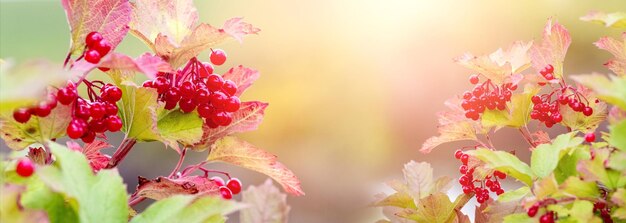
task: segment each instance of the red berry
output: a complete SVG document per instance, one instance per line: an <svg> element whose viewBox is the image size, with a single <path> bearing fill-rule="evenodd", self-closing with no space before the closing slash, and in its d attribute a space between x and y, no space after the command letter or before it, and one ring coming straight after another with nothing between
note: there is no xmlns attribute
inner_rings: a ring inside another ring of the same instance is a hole
<svg viewBox="0 0 626 223"><path fill-rule="evenodd" d="M542 103L542 101L540 97L536 95L535 95L533 96L532 96L531 100L533 104L538 104Z"/></svg>
<svg viewBox="0 0 626 223"><path fill-rule="evenodd" d="M34 173L34 169L35 167L32 161L28 158L23 158L19 160L16 166L16 172L19 176L24 177L29 177Z"/></svg>
<svg viewBox="0 0 626 223"><path fill-rule="evenodd" d="M459 172L462 174L466 174L468 170L468 166L466 165L461 165L459 168Z"/></svg>
<svg viewBox="0 0 626 223"><path fill-rule="evenodd" d="M107 130L107 126L105 122L105 120L97 119L93 119L88 123L89 129L90 131L95 132L101 133L106 131Z"/></svg>
<svg viewBox="0 0 626 223"><path fill-rule="evenodd" d="M226 94L230 95L231 96L235 95L237 91L237 87L235 83L233 81L229 80L225 80L223 84L222 88Z"/></svg>
<svg viewBox="0 0 626 223"><path fill-rule="evenodd" d="M463 193L465 194L469 194L474 191L473 190L470 186L464 186L466 185L462 186Z"/></svg>
<svg viewBox="0 0 626 223"><path fill-rule="evenodd" d="M196 92L195 93L195 88L193 84L189 81L184 81L179 88L180 89L181 97L184 99L190 99L194 97Z"/></svg>
<svg viewBox="0 0 626 223"><path fill-rule="evenodd" d="M221 89L223 85L224 81L222 77L218 75L214 74L212 74L207 77L206 84L207 88L211 91L217 91Z"/></svg>
<svg viewBox="0 0 626 223"><path fill-rule="evenodd" d="M207 89L203 88L199 88L201 89L197 89L194 98L195 102L199 104L208 103L210 102L210 93Z"/></svg>
<svg viewBox="0 0 626 223"><path fill-rule="evenodd" d="M111 132L115 132L120 130L121 129L123 125L122 121L119 116L115 115L111 116L110 116L105 119L107 129Z"/></svg>
<svg viewBox="0 0 626 223"><path fill-rule="evenodd" d="M547 212L547 213L541 216L540 219L540 223L554 223L554 219L553 212Z"/></svg>
<svg viewBox="0 0 626 223"><path fill-rule="evenodd" d="M111 49L111 45L104 39L94 43L90 48L95 50L102 56L103 56L109 53Z"/></svg>
<svg viewBox="0 0 626 223"><path fill-rule="evenodd" d="M212 118L207 118L205 119L205 123L208 127L212 128L216 128L220 126L219 125L215 123L212 119ZM214 115L210 116L212 117Z"/></svg>
<svg viewBox="0 0 626 223"><path fill-rule="evenodd" d="M85 143L91 143L95 140L95 136L96 136L94 132L92 131L87 131L81 138L81 140Z"/></svg>
<svg viewBox="0 0 626 223"><path fill-rule="evenodd" d="M104 100L114 103L118 101L122 98L122 93L121 89L116 86L112 85L108 85L104 87L103 86L102 95Z"/></svg>
<svg viewBox="0 0 626 223"><path fill-rule="evenodd" d="M171 87L165 94L164 98L166 102L174 102L174 104L180 100L181 99L181 95L179 89L176 87Z"/></svg>
<svg viewBox="0 0 626 223"><path fill-rule="evenodd" d="M228 112L235 112L239 110L241 103L238 97L234 96L230 97L225 101L225 103L224 110Z"/></svg>
<svg viewBox="0 0 626 223"><path fill-rule="evenodd" d="M213 92L210 96L210 101L211 105L217 109L221 109L224 108L228 99L228 98L224 93L217 91L215 92Z"/></svg>
<svg viewBox="0 0 626 223"><path fill-rule="evenodd" d="M227 199L227 200L232 199L233 195L231 190L228 188L224 186L220 186L219 189L220 195L221 193L222 198Z"/></svg>
<svg viewBox="0 0 626 223"><path fill-rule="evenodd" d="M591 132L586 134L585 135L585 141L590 143L595 141L596 139L595 133Z"/></svg>
<svg viewBox="0 0 626 223"><path fill-rule="evenodd" d="M51 113L52 107L51 105L45 102L40 102L38 106L34 107L34 115L41 117L45 117L49 115Z"/></svg>
<svg viewBox="0 0 626 223"><path fill-rule="evenodd" d="M230 189L233 194L237 194L241 192L242 186L242 184L240 180L236 178L231 178L227 183L226 187L227 186Z"/></svg>
<svg viewBox="0 0 626 223"><path fill-rule="evenodd" d="M210 50L212 51L210 55L210 61L215 65L219 65L217 66L224 64L226 60L226 54L223 50L219 49L214 49Z"/></svg>
<svg viewBox="0 0 626 223"><path fill-rule="evenodd" d="M198 113L201 117L206 118L210 118L213 112L213 110L211 106L207 103L202 103L204 104L199 104L197 108Z"/></svg>
<svg viewBox="0 0 626 223"><path fill-rule="evenodd" d="M605 208L606 207L606 203L602 202L597 202L595 203L594 204L594 209L596 210L600 210Z"/></svg>
<svg viewBox="0 0 626 223"><path fill-rule="evenodd" d="M87 125L84 120L80 119L73 119L68 126L66 130L68 136L73 139L77 139L83 136L86 131L86 127Z"/></svg>
<svg viewBox="0 0 626 223"><path fill-rule="evenodd" d="M213 122L221 126L227 126L232 122L232 118L231 115L225 112L216 112L218 113L214 113L212 117L211 117Z"/></svg>
<svg viewBox="0 0 626 223"><path fill-rule="evenodd" d="M504 173L500 171L496 170L495 172L494 170L494 174L493 172L494 176L495 176L501 179L505 179L507 175Z"/></svg>
<svg viewBox="0 0 626 223"><path fill-rule="evenodd" d="M188 113L193 111L196 107L197 105L193 99L182 99L179 103L180 110L184 113Z"/></svg>
<svg viewBox="0 0 626 223"><path fill-rule="evenodd" d="M210 63L204 62L202 63L203 67L200 68L198 73L201 78L203 78L207 77L211 74L213 74L214 68Z"/></svg>
<svg viewBox="0 0 626 223"><path fill-rule="evenodd" d="M90 116L94 118L95 119L99 119L103 118L106 113L106 109L104 105L100 102L95 102L91 104L89 109L90 113Z"/></svg>
<svg viewBox="0 0 626 223"><path fill-rule="evenodd" d="M463 164L467 165L469 159L469 155L467 154L463 154L460 159Z"/></svg>
<svg viewBox="0 0 626 223"><path fill-rule="evenodd" d="M158 77L153 81L152 86L157 89L158 93L161 94L165 92L169 89L169 81L164 77Z"/></svg>
<svg viewBox="0 0 626 223"><path fill-rule="evenodd" d="M552 118L552 120L556 123L557 123L561 122L563 118L561 114L559 113L554 113L551 118Z"/></svg>
<svg viewBox="0 0 626 223"><path fill-rule="evenodd" d="M459 179L459 183L464 186L466 186L471 183L469 177L466 175L462 175Z"/></svg>
<svg viewBox="0 0 626 223"><path fill-rule="evenodd" d="M60 103L64 105L68 105L72 103L76 98L77 97L77 93L75 88L66 87L61 89L57 92L57 98Z"/></svg>
<svg viewBox="0 0 626 223"><path fill-rule="evenodd" d="M76 117L87 120L90 116L90 109L88 104L85 104L85 102L81 102L76 108L75 113Z"/></svg>
<svg viewBox="0 0 626 223"><path fill-rule="evenodd" d="M547 80L553 80L554 78L555 77L551 74L547 74L543 77Z"/></svg>
<svg viewBox="0 0 626 223"><path fill-rule="evenodd" d="M99 52L93 49L90 49L85 52L84 58L87 62L95 64L99 62L100 62L101 56Z"/></svg>
<svg viewBox="0 0 626 223"><path fill-rule="evenodd" d="M477 84L479 82L479 78L478 75L474 75L470 76L469 80L471 84Z"/></svg>
<svg viewBox="0 0 626 223"><path fill-rule="evenodd" d="M460 150L456 150L454 155L456 159L460 159L463 154L463 151L459 149Z"/></svg>
<svg viewBox="0 0 626 223"><path fill-rule="evenodd" d="M544 69L546 72L552 74L554 71L554 67L550 64L548 64Z"/></svg>
<svg viewBox="0 0 626 223"><path fill-rule="evenodd" d="M90 47L94 44L104 39L102 35L100 33L96 32L90 32L86 37L85 42L88 47Z"/></svg>
<svg viewBox="0 0 626 223"><path fill-rule="evenodd" d="M591 107L587 106L583 108L582 113L586 116L591 116L593 113L593 109Z"/></svg>
<svg viewBox="0 0 626 223"><path fill-rule="evenodd" d="M110 70L110 68L104 67L98 67L99 70L103 72L106 72Z"/></svg>
<svg viewBox="0 0 626 223"><path fill-rule="evenodd" d="M153 81L149 80L147 80L143 82L142 87L149 88L153 88Z"/></svg>
<svg viewBox="0 0 626 223"><path fill-rule="evenodd" d="M28 122L31 116L29 109L23 108L19 108L13 112L13 117L17 122L24 123Z"/></svg>
<svg viewBox="0 0 626 223"><path fill-rule="evenodd" d="M118 108L116 104L112 103L105 103L105 111L106 115L112 116L113 115L117 115L118 111Z"/></svg>
<svg viewBox="0 0 626 223"><path fill-rule="evenodd" d="M214 182L218 187L223 186L225 186L226 185L224 181L221 177L215 176L213 177L211 177L210 180Z"/></svg>
<svg viewBox="0 0 626 223"><path fill-rule="evenodd" d="M166 101L166 103L164 107L164 109L169 110L171 110L175 108L178 103L178 101Z"/></svg>

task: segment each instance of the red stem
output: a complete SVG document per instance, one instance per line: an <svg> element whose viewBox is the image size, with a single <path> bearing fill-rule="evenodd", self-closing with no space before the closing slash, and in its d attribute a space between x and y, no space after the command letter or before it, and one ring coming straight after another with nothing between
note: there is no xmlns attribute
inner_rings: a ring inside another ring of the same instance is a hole
<svg viewBox="0 0 626 223"><path fill-rule="evenodd" d="M178 172L184 161L186 153L187 148L184 148L181 153L177 164L175 168L172 171L168 177L168 178L172 178Z"/></svg>
<svg viewBox="0 0 626 223"><path fill-rule="evenodd" d="M125 138L120 145L116 150L108 164L106 168L109 169L115 167L123 160L133 147L136 144L136 140L131 138Z"/></svg>
<svg viewBox="0 0 626 223"><path fill-rule="evenodd" d="M529 131L525 128L521 128L517 129L519 130L523 137L529 144L530 145L534 148L537 146L533 141L532 138L528 132Z"/></svg>

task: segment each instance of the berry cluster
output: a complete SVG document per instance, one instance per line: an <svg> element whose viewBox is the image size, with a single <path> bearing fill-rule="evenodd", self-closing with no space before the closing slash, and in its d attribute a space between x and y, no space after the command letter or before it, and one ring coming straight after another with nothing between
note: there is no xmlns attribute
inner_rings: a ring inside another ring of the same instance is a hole
<svg viewBox="0 0 626 223"><path fill-rule="evenodd" d="M590 107L586 98L574 88L562 81L559 83L560 87L553 90L552 92L540 95L536 95L531 98L532 103L534 104L533 109L530 115L532 119L537 120L545 124L546 127L550 128L555 124L559 123L564 119L560 111L562 105L567 105L574 111L583 113L585 116L589 116L593 114L593 109ZM555 79L553 74L554 70L553 65L549 65L540 71L540 74L547 80L551 80ZM588 103L585 104L581 103L583 99ZM552 96L556 96L554 101L552 100Z"/></svg>
<svg viewBox="0 0 626 223"><path fill-rule="evenodd" d="M225 182L222 178L215 176L217 177L212 177L209 179L218 185L220 194L224 199L232 199L233 195L239 194L241 192L242 188L242 184L240 180L236 178L229 178L228 182Z"/></svg>
<svg viewBox="0 0 626 223"><path fill-rule="evenodd" d="M502 110L506 109L506 103L511 100L512 92L517 89L517 85L509 83L503 84L499 86L495 85L489 80L488 80L479 85L479 79L477 75L472 75L469 80L476 87L471 91L466 91L463 95L463 100L460 106L464 109L466 117L473 120L478 120L481 114L486 110Z"/></svg>
<svg viewBox="0 0 626 223"><path fill-rule="evenodd" d="M210 63L200 62L196 58L192 58L183 69L173 73L159 73L157 78L153 80L149 80L143 83L143 87L152 88L156 89L159 95L159 100L165 102L165 109L172 110L178 105L181 112L188 113L197 110L199 116L203 118L209 127L216 128L219 126L228 126L232 121L232 113L239 110L241 103L239 98L235 95L238 89L235 83L230 80L225 80L219 75L213 73L214 68ZM224 63L226 59L225 53L221 50L213 50L210 58L212 63L216 65L220 65Z"/></svg>
<svg viewBox="0 0 626 223"><path fill-rule="evenodd" d="M100 33L96 32L90 32L85 39L86 49L83 55L84 58L87 62L95 64L101 61L99 60L111 51L111 46L108 41L104 39L104 38Z"/></svg>
<svg viewBox="0 0 626 223"><path fill-rule="evenodd" d="M459 183L461 184L463 192L467 194L475 193L476 195L477 202L481 203L481 204L489 200L490 196L489 193L490 191L499 195L505 192L501 187L500 183L498 179L506 179L506 174L497 170L493 172L493 175L487 175L483 180L478 179L474 179L473 172L474 174L474 168L469 168L468 163L470 157L461 150L457 150L454 155L456 159L459 159L462 163L459 170L462 175L459 179ZM475 183L480 184L476 187Z"/></svg>
<svg viewBox="0 0 626 223"><path fill-rule="evenodd" d="M76 86L70 82L66 87L59 90L57 94L60 103L67 105L75 102L72 108L72 119L66 130L69 137L73 139L81 138L82 142L89 143L94 141L97 133L103 133L107 131L114 132L118 131L122 128L122 123L121 119L118 115L118 109L116 102L120 100L122 96L122 90L116 86L109 84L105 84L99 81L89 82L85 80L83 82L87 85L89 96L89 101L78 96ZM100 88L100 95L98 96L92 88ZM96 86L96 83L100 84L100 87Z"/></svg>
<svg viewBox="0 0 626 223"><path fill-rule="evenodd" d="M47 100L40 102L34 106L23 108L19 108L13 111L13 116L14 120L20 123L25 123L29 121L32 116L43 117L47 117L51 112L56 107L58 102L57 98L49 94Z"/></svg>
<svg viewBox="0 0 626 223"><path fill-rule="evenodd" d="M550 198L538 202L532 205L527 211L527 215L530 217L535 217L539 212L540 208L542 208L546 207L551 204L555 204L559 202L554 199ZM548 211L546 208L546 212L542 215L540 216L539 221L541 223L554 223L557 218L558 220L558 218L553 211Z"/></svg>
<svg viewBox="0 0 626 223"><path fill-rule="evenodd" d="M604 202L598 201L599 202L595 202L594 205L593 211L599 213L604 223L613 223L613 221L611 217L611 209Z"/></svg>

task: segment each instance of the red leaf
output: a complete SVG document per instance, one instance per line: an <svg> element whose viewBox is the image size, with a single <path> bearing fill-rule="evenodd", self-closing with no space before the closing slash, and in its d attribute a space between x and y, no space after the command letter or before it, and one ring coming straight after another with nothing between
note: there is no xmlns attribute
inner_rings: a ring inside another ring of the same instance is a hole
<svg viewBox="0 0 626 223"><path fill-rule="evenodd" d="M445 143L464 140L477 140L477 133L480 132L482 127L476 122L466 118L462 109L460 106L459 98L449 99L445 104L453 111L440 112L438 115L438 121L439 123L438 128L439 136L434 136L426 140L419 151L423 153L428 153L438 146Z"/></svg>
<svg viewBox="0 0 626 223"><path fill-rule="evenodd" d="M109 164L110 156L100 153L101 149L111 148L112 146L106 142L97 140L93 142L85 145L84 149L77 143L73 141L69 141L66 143L68 147L73 150L78 151L84 154L88 160L90 165L95 173L96 172L104 168Z"/></svg>
<svg viewBox="0 0 626 223"><path fill-rule="evenodd" d="M243 22L243 18L234 18L227 20L224 24L223 28L224 32L225 32L238 41L241 42L243 41L243 37L248 34L257 34L260 30L261 29L255 27L250 24Z"/></svg>
<svg viewBox="0 0 626 223"><path fill-rule="evenodd" d="M237 91L235 95L238 96L242 95L245 90L252 85L254 81L258 79L260 75L258 71L248 68L239 65L239 66L231 68L227 72L223 74L223 78L229 80L233 81L237 86Z"/></svg>
<svg viewBox="0 0 626 223"><path fill-rule="evenodd" d="M70 53L74 54L78 51L82 51L85 45L85 38L87 34L93 31L99 32L111 45L113 49L121 42L129 30L128 24L131 20L131 6L128 0L103 0L99 1L85 0L62 0L62 4L65 10L70 27L72 43L71 44Z"/></svg>
<svg viewBox="0 0 626 223"><path fill-rule="evenodd" d="M188 35L196 24L198 19L198 14L192 0L179 0L175 1L167 0L138 0L133 4L132 19L130 24L131 28L131 32L152 48L156 38L160 34L166 36L173 44L178 45Z"/></svg>
<svg viewBox="0 0 626 223"><path fill-rule="evenodd" d="M156 74L159 72L173 72L172 69L168 63L160 58L149 53L144 54L135 59L123 54L119 53L113 53L104 58L104 59L99 66L108 68L112 69L116 69L126 71L132 71L144 73L148 77L152 79L156 78Z"/></svg>
<svg viewBox="0 0 626 223"><path fill-rule="evenodd" d="M297 196L304 195L304 192L300 186L300 182L292 171L291 171L283 164L277 161L277 157L261 149L257 148L253 145L244 141L239 140L234 137L224 137L211 146L211 150L207 159L209 161L221 161L253 170L264 174L272 178L282 185L282 186L286 192Z"/></svg>
<svg viewBox="0 0 626 223"><path fill-rule="evenodd" d="M611 53L615 57L606 62L604 65L610 69L614 72L619 75L626 75L626 50L625 46L626 42L626 33L623 33L621 41L608 37L603 37L598 41L593 44L599 48L605 50Z"/></svg>
<svg viewBox="0 0 626 223"><path fill-rule="evenodd" d="M553 23L550 19L544 28L542 44L534 44L530 51L533 67L538 71L542 70L548 65L552 65L554 68L555 77L562 77L563 72L562 71L563 63L566 53L571 42L571 38L569 33L563 26L556 22Z"/></svg>
<svg viewBox="0 0 626 223"><path fill-rule="evenodd" d="M264 116L264 111L268 104L266 103L255 101L243 102L240 109L237 112L233 113L232 123L227 126L221 126L217 128L210 128L206 123L203 127L203 133L202 140L193 146L195 150L203 150L207 148L220 138L236 133L251 131L256 129L262 121Z"/></svg>
<svg viewBox="0 0 626 223"><path fill-rule="evenodd" d="M138 176L139 182L135 193L140 196L157 200L163 199L174 195L185 194L195 194L202 193L208 195L215 195L219 194L218 185L213 181L203 176L191 176L175 179L171 179L164 177L158 177L153 180L149 180L140 176Z"/></svg>

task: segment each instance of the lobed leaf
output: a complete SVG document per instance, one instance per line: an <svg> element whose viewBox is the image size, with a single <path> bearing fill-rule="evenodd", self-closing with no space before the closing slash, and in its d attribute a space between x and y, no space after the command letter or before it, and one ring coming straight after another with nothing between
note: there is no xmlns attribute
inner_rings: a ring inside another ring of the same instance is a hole
<svg viewBox="0 0 626 223"><path fill-rule="evenodd" d="M192 0L179 0L175 1L161 0L137 0L132 6L132 19L130 23L131 33L136 36L154 49L153 44L158 35L161 34L174 44L179 45L184 38L190 34L198 19L198 14Z"/></svg>
<svg viewBox="0 0 626 223"><path fill-rule="evenodd" d="M615 57L606 62L604 65L618 75L622 76L626 75L626 34L623 32L621 41L613 38L608 37L604 37L594 43L599 49L603 49L611 53Z"/></svg>
<svg viewBox="0 0 626 223"><path fill-rule="evenodd" d="M232 121L230 125L226 126L220 126L216 128L210 128L207 124L203 125L203 134L200 141L193 146L192 149L201 151L208 148L219 139L232 134L256 130L262 121L264 116L264 112L268 104L266 103L255 101L241 103L240 109L232 114Z"/></svg>
<svg viewBox="0 0 626 223"><path fill-rule="evenodd" d="M588 75L578 75L570 77L575 81L592 90L597 97L603 101L610 104L617 106L626 111L626 76L617 77L613 75L609 75L608 78L606 76L596 73Z"/></svg>
<svg viewBox="0 0 626 223"><path fill-rule="evenodd" d="M572 133L563 134L556 137L551 144L542 144L538 146L532 151L531 158L531 168L536 176L540 178L543 178L550 175L556 168L558 164L560 159L567 153L567 149L580 145L584 139L580 137L574 137L576 132L570 132Z"/></svg>
<svg viewBox="0 0 626 223"><path fill-rule="evenodd" d="M536 177L530 167L525 163L520 160L514 155L510 153L502 151L494 151L487 149L483 148L479 148L479 149L467 151L466 153L486 163L487 168L492 168L504 172L529 186L532 185L533 179Z"/></svg>
<svg viewBox="0 0 626 223"><path fill-rule="evenodd" d="M437 192L419 200L419 204L415 210L411 209L405 209L401 212L396 214L400 217L412 220L418 222L452 222L458 219L459 210L466 204L470 197L462 193L453 203L445 193Z"/></svg>
<svg viewBox="0 0 626 223"><path fill-rule="evenodd" d="M251 86L253 82L257 80L260 75L258 71L253 69L247 68L240 65L239 66L231 68L225 73L221 76L226 80L230 80L235 83L237 87L237 91L234 96L239 96L243 94L247 88Z"/></svg>
<svg viewBox="0 0 626 223"><path fill-rule="evenodd" d="M224 216L242 208L232 201L228 201L217 197L209 196L176 195L156 202L149 206L145 211L131 219L129 223L160 223L179 222L183 221L187 223L223 222L225 221Z"/></svg>
<svg viewBox="0 0 626 223"><path fill-rule="evenodd" d="M122 131L125 132L127 137L143 141L158 141L162 139L158 131L156 110L158 106L157 101L158 94L157 94L156 89L139 87L134 85L118 84L123 93L122 98L118 103L119 113L123 123Z"/></svg>
<svg viewBox="0 0 626 223"><path fill-rule="evenodd" d="M179 110L171 110L159 109L158 113L159 113L157 125L162 142L178 150L178 142L184 146L190 146L200 141L203 134L203 121L196 112L188 113L183 113Z"/></svg>
<svg viewBox="0 0 626 223"><path fill-rule="evenodd" d="M287 195L282 193L273 185L271 180L267 179L265 183L259 186L250 186L249 188L242 192L242 203L249 205L249 207L240 211L240 221L244 223L255 223L259 222L268 223L280 223L287 222L290 209L290 205L287 205L286 199Z"/></svg>
<svg viewBox="0 0 626 223"><path fill-rule="evenodd" d="M76 151L73 151L56 143L50 142L48 145L56 159L54 165L39 167L36 173L48 187L55 191L63 193L72 201L77 203L73 206L78 214L80 222L96 222L101 223L126 221L128 217L128 210L126 189L122 179L116 169L103 170L99 171L97 175L94 175L84 155Z"/></svg>
<svg viewBox="0 0 626 223"><path fill-rule="evenodd" d="M89 162L90 165L94 172L96 172L106 167L110 160L110 156L101 153L100 150L113 147L105 141L95 140L94 142L86 144L84 148L83 148L77 143L73 141L69 141L66 143L68 148L72 149L72 150L80 152L84 154Z"/></svg>
<svg viewBox="0 0 626 223"><path fill-rule="evenodd" d="M283 187L286 192L297 196L304 195L304 192L300 186L300 182L297 178L294 173L281 163L277 161L277 157L248 143L233 137L224 137L211 146L209 155L207 159L209 161L221 161L253 170L264 174L274 179Z"/></svg>
<svg viewBox="0 0 626 223"><path fill-rule="evenodd" d="M59 104L55 109L52 109L50 114L45 117L40 117L32 116L30 120L26 123L19 123L13 119L11 113L3 113L0 118L0 136L4 141L8 147L14 150L21 150L26 148L33 143L45 143L49 140L59 138L65 136L67 127L72 119L71 112L71 108L74 104L66 105Z"/></svg>
<svg viewBox="0 0 626 223"><path fill-rule="evenodd" d="M524 93L520 94L514 94L511 99L511 101L507 103L507 110L499 111L501 110L486 110L483 114L481 118L481 124L486 128L490 128L495 127L498 129L506 126L514 128L519 128L523 126L526 126L530 119L530 113L532 110L531 97L537 94L540 89L529 85L525 88Z"/></svg>
<svg viewBox="0 0 626 223"><path fill-rule="evenodd" d="M219 185L206 177L202 176L189 176L175 179L171 179L166 177L158 177L153 180L149 180L140 176L138 176L139 182L137 186L136 193L139 196L157 200L161 200L176 195L185 195L201 194L202 196L209 195L219 195Z"/></svg>
<svg viewBox="0 0 626 223"><path fill-rule="evenodd" d="M46 212L42 211L28 209L24 209L19 203L20 197L25 191L25 187L9 184L1 184L0 194L3 194L0 197L0 213L2 213L0 216L0 222L13 222L34 223L49 222Z"/></svg>
<svg viewBox="0 0 626 223"><path fill-rule="evenodd" d="M90 32L97 31L108 41L113 49L119 44L129 31L128 25L131 20L131 6L128 0L101 0L97 1L87 0L62 0L62 4L65 11L70 28L71 34L71 39L70 54L78 54L82 52L85 47L85 38Z"/></svg>
<svg viewBox="0 0 626 223"><path fill-rule="evenodd" d="M624 152L626 152L626 119L618 123L611 125L610 128L611 135L608 141L607 140L608 143Z"/></svg>
<svg viewBox="0 0 626 223"><path fill-rule="evenodd" d="M542 42L539 44L534 44L530 51L530 56L532 60L532 65L536 71L540 71L550 64L554 67L554 74L555 78L559 78L563 77L563 62L570 44L571 44L571 37L567 29L557 22L553 22L552 19L549 19L544 29Z"/></svg>
<svg viewBox="0 0 626 223"><path fill-rule="evenodd" d="M519 41L514 43L506 50L499 49L493 53L489 55L475 56L469 53L455 59L455 62L472 70L484 76L488 79L491 79L494 84L501 84L508 80L509 82L513 76L513 74L519 73L528 68L531 62L528 52L532 45L532 42L526 43Z"/></svg>
<svg viewBox="0 0 626 223"><path fill-rule="evenodd" d="M44 210L47 215L50 222L55 223L73 223L78 222L78 214L66 200L63 194L54 192L48 188L37 176L31 176L26 183L26 191L21 196L19 202L26 208L34 210Z"/></svg>
<svg viewBox="0 0 626 223"><path fill-rule="evenodd" d="M144 54L135 59L123 54L113 52L103 58L99 65L101 67L117 70L124 73L135 72L139 72L144 74L150 79L155 79L158 72L173 72L173 71L169 64L160 57L147 53Z"/></svg>
<svg viewBox="0 0 626 223"><path fill-rule="evenodd" d="M606 13L598 11L591 11L586 15L579 18L583 21L587 21L601 24L605 26L605 27L620 28L626 28L626 13L622 12Z"/></svg>
<svg viewBox="0 0 626 223"><path fill-rule="evenodd" d="M466 140L477 140L477 132L481 130L481 126L475 122L466 118L463 111L460 106L460 100L457 98L448 100L445 104L452 110L447 112L440 112L438 115L438 121L439 123L438 128L439 136L434 136L426 140L422 145L420 152L425 153L429 153L436 147L442 144L450 142Z"/></svg>

